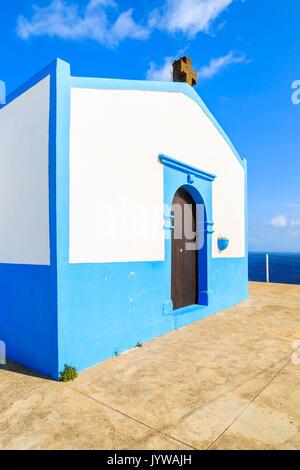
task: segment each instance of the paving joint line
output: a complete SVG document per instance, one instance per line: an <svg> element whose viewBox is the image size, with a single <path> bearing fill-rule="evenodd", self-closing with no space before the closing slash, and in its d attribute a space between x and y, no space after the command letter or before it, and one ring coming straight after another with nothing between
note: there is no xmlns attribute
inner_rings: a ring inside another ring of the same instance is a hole
<svg viewBox="0 0 300 470"><path fill-rule="evenodd" d="M198 450L197 448L192 446L192 445L171 436L135 418L109 405L99 400L72 387L69 387L70 389L87 398L123 416L135 422L136 423L145 427L168 438L192 449L193 450Z"/></svg>
<svg viewBox="0 0 300 470"><path fill-rule="evenodd" d="M241 411L223 431L205 450L209 450L227 431L239 418L248 408L275 379L281 372L291 361L291 359L289 359L276 373L276 374L271 377L267 382L252 398L249 402Z"/></svg>

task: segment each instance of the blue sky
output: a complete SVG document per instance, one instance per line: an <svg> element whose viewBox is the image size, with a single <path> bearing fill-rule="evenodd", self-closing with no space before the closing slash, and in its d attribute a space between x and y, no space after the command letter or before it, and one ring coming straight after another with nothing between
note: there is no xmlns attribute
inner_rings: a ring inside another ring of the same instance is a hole
<svg viewBox="0 0 300 470"><path fill-rule="evenodd" d="M295 0L153 0L11 0L1 4L0 34L1 44L0 78L6 83L8 93L56 57L70 62L73 75L119 78L168 80L171 60L185 54L192 58L194 68L198 70L199 80L196 90L222 125L241 155L248 159L249 251L300 251L300 104L292 104L292 83L300 78L300 2Z"/></svg>

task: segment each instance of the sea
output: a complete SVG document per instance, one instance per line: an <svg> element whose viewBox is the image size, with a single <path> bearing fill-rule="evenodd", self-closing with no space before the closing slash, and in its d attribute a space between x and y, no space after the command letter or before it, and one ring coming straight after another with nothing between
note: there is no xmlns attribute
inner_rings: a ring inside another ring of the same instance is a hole
<svg viewBox="0 0 300 470"><path fill-rule="evenodd" d="M300 285L300 253L278 253L273 252L269 253L269 278L270 282L274 283L295 284ZM266 253L258 252L249 252L249 280L251 281L266 282Z"/></svg>

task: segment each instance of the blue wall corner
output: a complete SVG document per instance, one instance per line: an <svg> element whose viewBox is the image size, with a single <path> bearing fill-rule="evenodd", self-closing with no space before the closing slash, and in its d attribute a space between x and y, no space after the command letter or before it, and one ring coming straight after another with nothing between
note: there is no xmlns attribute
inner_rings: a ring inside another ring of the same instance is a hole
<svg viewBox="0 0 300 470"><path fill-rule="evenodd" d="M0 336L6 343L8 358L20 363L52 378L57 379L59 370L58 366L57 291L57 249L56 198L56 169L57 109L57 83L61 68L65 66L62 60L56 59L43 69L28 80L8 96L6 105L31 88L46 77L50 76L49 142L49 219L50 241L50 266L42 266L11 264L0 264L0 297L1 305L0 328Z"/></svg>

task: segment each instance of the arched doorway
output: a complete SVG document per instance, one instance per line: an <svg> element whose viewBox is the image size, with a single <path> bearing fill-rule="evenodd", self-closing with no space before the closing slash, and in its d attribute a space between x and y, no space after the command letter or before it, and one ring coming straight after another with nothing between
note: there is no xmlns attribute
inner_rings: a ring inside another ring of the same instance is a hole
<svg viewBox="0 0 300 470"><path fill-rule="evenodd" d="M190 193L182 187L177 190L173 199L171 212L174 217L173 223L174 227L172 231L172 256L171 279L171 295L174 310L198 303L198 252L196 232L197 230L197 223L196 204Z"/></svg>

